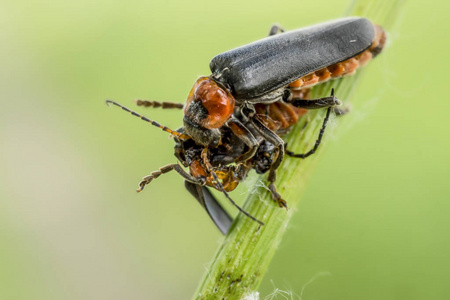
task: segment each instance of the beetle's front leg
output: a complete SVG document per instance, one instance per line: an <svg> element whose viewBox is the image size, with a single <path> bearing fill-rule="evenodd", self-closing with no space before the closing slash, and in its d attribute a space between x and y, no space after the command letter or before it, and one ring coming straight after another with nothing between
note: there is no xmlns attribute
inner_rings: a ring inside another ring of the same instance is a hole
<svg viewBox="0 0 450 300"><path fill-rule="evenodd" d="M145 187L148 184L152 181L157 178L161 175L169 172L173 170L177 171L185 180L196 184L203 185L204 183L199 180L188 173L184 171L184 170L180 165L176 164L171 164L163 167L158 170L153 172L149 175L145 176L139 184L139 189L138 187L137 192L141 192Z"/></svg>

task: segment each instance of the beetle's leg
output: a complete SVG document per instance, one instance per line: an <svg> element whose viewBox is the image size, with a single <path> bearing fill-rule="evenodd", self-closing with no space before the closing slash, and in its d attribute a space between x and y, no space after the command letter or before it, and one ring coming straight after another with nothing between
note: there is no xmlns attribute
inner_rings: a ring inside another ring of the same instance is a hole
<svg viewBox="0 0 450 300"><path fill-rule="evenodd" d="M270 30L269 35L269 36L276 35L276 34L284 32L284 30L282 26L278 24L274 24L274 26L273 24Z"/></svg>
<svg viewBox="0 0 450 300"><path fill-rule="evenodd" d="M238 210L251 219L261 225L264 226L265 224L261 221L257 219L248 213L238 205L236 204L225 190L219 180L219 179L213 170L211 170L211 174L213 177L215 181L216 185L216 189L217 189L222 192L225 196Z"/></svg>
<svg viewBox="0 0 450 300"><path fill-rule="evenodd" d="M236 165L235 174L234 179L240 181L241 181L246 178L249 172L252 169L251 166L252 165L246 164L241 163Z"/></svg>
<svg viewBox="0 0 450 300"><path fill-rule="evenodd" d="M151 107L157 108L160 107L164 109L169 109L174 108L179 109L183 109L184 105L183 103L167 102L157 101L141 100L139 99L135 101L138 106Z"/></svg>
<svg viewBox="0 0 450 300"><path fill-rule="evenodd" d="M343 104L342 103L342 102L334 96L334 88L333 88L330 96L328 97L321 98L308 100L304 100L300 98L295 98L295 97L290 100L288 100L288 102L297 107L307 109L318 109L323 108L330 107Z"/></svg>
<svg viewBox="0 0 450 300"><path fill-rule="evenodd" d="M174 154L177 159L182 163L184 167L188 167L188 162L187 164L186 159L184 155L184 150L181 145L177 143L174 148Z"/></svg>
<svg viewBox="0 0 450 300"><path fill-rule="evenodd" d="M152 181L157 178L161 175L169 172L173 170L177 171L185 180L193 183L202 185L203 183L199 180L183 170L183 169L180 165L176 164L171 164L163 167L158 170L151 173L150 175L143 177L142 181L139 183L139 187L136 192L141 192L147 184L148 184Z"/></svg>
<svg viewBox="0 0 450 300"><path fill-rule="evenodd" d="M283 207L287 209L288 209L287 203L277 191L276 187L274 183L276 180L276 174L277 170L275 169L270 169L268 177L269 185L268 187L271 193L272 197L273 200L276 201L279 206L279 207Z"/></svg>
<svg viewBox="0 0 450 300"><path fill-rule="evenodd" d="M229 195L225 190L214 170L208 159L208 148L204 148L203 152L202 150L201 156L208 172L209 173L211 174L214 180L214 184L216 189L222 192L225 196L238 210L251 219L261 225L265 224L251 215L244 210L233 201Z"/></svg>
<svg viewBox="0 0 450 300"><path fill-rule="evenodd" d="M268 120L270 111L270 104L266 104L265 107L265 119Z"/></svg>
<svg viewBox="0 0 450 300"><path fill-rule="evenodd" d="M284 141L274 132L268 128L261 122L255 117L253 117L249 119L252 125L253 124L255 128L262 137L266 140L271 143L278 149L278 153L277 157L271 167L277 169L281 163L284 157Z"/></svg>
<svg viewBox="0 0 450 300"><path fill-rule="evenodd" d="M288 208L286 202L277 191L274 183L276 180L276 172L282 161L284 157L284 141L275 133L269 129L262 123L253 116L250 120L262 137L274 145L277 149L276 155L277 155L275 160L270 169L268 177L269 185L268 187L272 194L273 200L277 202L280 207Z"/></svg>
<svg viewBox="0 0 450 300"><path fill-rule="evenodd" d="M302 154L296 154L286 149L286 154L292 157L298 158L302 158L303 159L315 153L318 148L320 144L328 122L332 107L328 107L326 115L324 119L323 124L318 137L313 148L306 153Z"/></svg>
<svg viewBox="0 0 450 300"><path fill-rule="evenodd" d="M235 162L240 162L245 161L251 158L256 154L258 147L258 142L251 132L238 120L234 118L230 118L227 123L227 124L235 135L241 140L249 147L248 151L238 157Z"/></svg>
<svg viewBox="0 0 450 300"><path fill-rule="evenodd" d="M303 159L315 153L318 148L320 144L327 125L331 111L331 109L335 109L336 108L332 106L328 106L327 112L323 122L323 124L318 137L313 148L309 151L307 153L301 154L296 154L293 152L286 149L286 154L292 157L298 158L302 158ZM331 96L328 98L332 98L338 101L339 101L334 95L334 89L332 89ZM305 100L308 101L312 101L310 100Z"/></svg>

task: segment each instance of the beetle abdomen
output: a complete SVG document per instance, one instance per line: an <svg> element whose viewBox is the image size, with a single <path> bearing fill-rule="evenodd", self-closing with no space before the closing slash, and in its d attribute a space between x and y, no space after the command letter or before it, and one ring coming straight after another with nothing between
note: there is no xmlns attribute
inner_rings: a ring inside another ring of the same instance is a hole
<svg viewBox="0 0 450 300"><path fill-rule="evenodd" d="M276 132L278 134L283 134L287 132L291 126L297 123L299 119L302 115L306 114L307 110L296 107L288 103L285 103L281 101L278 101L273 103L267 104L258 103L254 106L259 119L263 124L271 130ZM306 93L307 95L309 91L305 89L301 91ZM305 99L308 97L306 96L303 98Z"/></svg>
<svg viewBox="0 0 450 300"><path fill-rule="evenodd" d="M347 75L352 75L358 68L363 66L369 62L370 60L381 52L384 46L386 38L386 35L381 26L375 25L375 36L370 47L368 49L352 58L346 60L321 69L304 76L296 80L289 84L289 88L292 90L302 89L306 87L310 87L320 83Z"/></svg>
<svg viewBox="0 0 450 300"><path fill-rule="evenodd" d="M211 60L210 67L214 79L230 87L236 99L248 99L257 98L283 87L297 79L331 65L344 61L357 55L370 47L375 35L374 25L368 19L352 17L338 20L271 36L244 46L219 54Z"/></svg>

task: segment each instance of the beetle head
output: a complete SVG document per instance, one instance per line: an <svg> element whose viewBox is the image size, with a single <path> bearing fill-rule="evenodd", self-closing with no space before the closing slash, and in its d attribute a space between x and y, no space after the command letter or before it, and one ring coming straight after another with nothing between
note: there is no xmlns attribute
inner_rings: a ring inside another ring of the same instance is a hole
<svg viewBox="0 0 450 300"><path fill-rule="evenodd" d="M221 134L219 130L231 116L233 112L235 104L234 98L228 90L209 77L201 77L196 82L190 92L184 110L184 125L186 133L190 135L197 143L207 146L215 147L220 144Z"/></svg>

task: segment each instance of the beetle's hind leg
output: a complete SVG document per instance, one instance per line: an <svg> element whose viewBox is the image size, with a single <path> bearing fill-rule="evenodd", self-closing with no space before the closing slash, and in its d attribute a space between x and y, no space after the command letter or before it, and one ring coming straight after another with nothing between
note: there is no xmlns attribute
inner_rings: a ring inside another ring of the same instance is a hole
<svg viewBox="0 0 450 300"><path fill-rule="evenodd" d="M303 154L297 154L293 152L286 149L285 152L288 155L295 158L301 158L303 159L315 153L321 143L329 118L331 111L333 107L329 106L331 107L328 107L326 115L323 122L322 127L319 133L319 135L317 139L313 148L307 152Z"/></svg>
<svg viewBox="0 0 450 300"><path fill-rule="evenodd" d="M185 180L196 184L202 185L202 182L201 182L197 179L183 170L183 169L180 165L176 164L170 164L163 167L158 170L153 172L149 175L145 176L139 184L139 189L138 187L137 192L141 192L145 187L148 184L152 181L157 178L161 175L169 172L173 170L177 171Z"/></svg>
<svg viewBox="0 0 450 300"><path fill-rule="evenodd" d="M298 97L294 97L290 99L286 97L285 101L291 104L296 107L306 109L317 109L337 106L342 104L342 102L334 96L334 89L332 89L331 95L327 97L320 98L307 100Z"/></svg>
<svg viewBox="0 0 450 300"><path fill-rule="evenodd" d="M273 24L271 28L268 35L269 36L275 35L279 33L283 33L284 32L284 28L281 25L277 24Z"/></svg>

